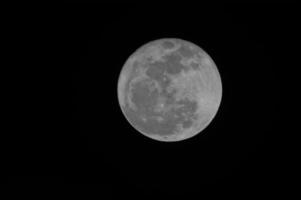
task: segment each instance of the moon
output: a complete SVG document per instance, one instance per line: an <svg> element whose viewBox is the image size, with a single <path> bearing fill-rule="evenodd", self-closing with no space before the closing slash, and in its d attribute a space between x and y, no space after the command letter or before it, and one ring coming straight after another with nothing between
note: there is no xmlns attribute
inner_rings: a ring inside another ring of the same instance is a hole
<svg viewBox="0 0 301 200"><path fill-rule="evenodd" d="M222 83L218 69L213 60L202 48L188 41L176 38L165 38L151 41L137 49L128 59L125 63L121 71L118 82L118 100L123 114L127 120L137 131L150 138L160 141L181 141L192 137L203 132L209 125L215 117L220 105L222 98ZM148 112L138 109L132 100L132 84L143 79L147 78L146 71L153 66L152 63L161 63L167 63L176 70L176 67L183 66L182 70L175 74L162 72L163 80L168 80L169 84L163 94L161 85L157 82L155 84L160 94L153 106L144 109L152 110L153 114L145 114ZM195 102L196 108L191 115L189 126L185 126L179 120L177 109L182 107L177 103L185 100ZM172 94L173 104L169 104L168 94L172 91L176 91Z"/></svg>

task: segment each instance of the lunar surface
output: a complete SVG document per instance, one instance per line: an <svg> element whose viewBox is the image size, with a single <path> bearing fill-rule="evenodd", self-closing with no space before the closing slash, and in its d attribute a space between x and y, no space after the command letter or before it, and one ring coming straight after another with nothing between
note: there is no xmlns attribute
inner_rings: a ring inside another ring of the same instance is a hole
<svg viewBox="0 0 301 200"><path fill-rule="evenodd" d="M137 131L150 138L162 141L178 141L190 138L200 133L210 124L217 112L222 98L222 85L220 76L217 68L210 56L204 50L190 42L174 38L166 38L147 43L138 49L130 57L125 64L121 72L118 84L118 96L121 109L127 120Z"/></svg>

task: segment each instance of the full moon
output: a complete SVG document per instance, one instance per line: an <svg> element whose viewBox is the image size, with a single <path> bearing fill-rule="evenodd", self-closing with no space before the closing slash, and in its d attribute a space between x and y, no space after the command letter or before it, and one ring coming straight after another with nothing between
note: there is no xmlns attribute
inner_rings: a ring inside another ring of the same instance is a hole
<svg viewBox="0 0 301 200"><path fill-rule="evenodd" d="M118 99L122 112L126 119L136 131L152 139L160 141L181 141L192 137L203 132L210 124L218 111L222 97L222 85L220 75L216 66L212 58L200 47L191 42L176 38L162 38L143 45L134 52L125 63L121 71L118 82ZM144 87L142 90L138 87Z"/></svg>

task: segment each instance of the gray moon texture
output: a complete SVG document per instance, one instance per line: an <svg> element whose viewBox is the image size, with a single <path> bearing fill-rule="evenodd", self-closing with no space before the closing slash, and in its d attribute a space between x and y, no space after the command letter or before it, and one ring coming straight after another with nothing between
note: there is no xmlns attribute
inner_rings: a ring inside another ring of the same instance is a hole
<svg viewBox="0 0 301 200"><path fill-rule="evenodd" d="M154 140L166 142L174 142L188 139L205 132L206 129L217 115L222 99L222 83L220 74L215 63L209 54L199 46L189 41L177 38L164 38L152 41L151 41L139 47L129 56L121 70L118 81L118 100L123 115L136 132ZM182 56L183 63L187 62L191 66L195 66L189 71L189 75L177 76L182 78L174 78L175 87L179 90L178 94L179 98L187 93L188 97L196 100L199 106L196 116L192 126L188 128L184 128L176 124L169 123L168 125L165 125L164 116L162 122L158 117L157 121L153 121L147 117L143 117L143 113L135 112L129 100L129 85L132 80L139 75L141 68L141 63L147 62L147 58L157 58L156 56L162 57L163 53L177 53ZM161 132L160 126L164 127ZM166 133L162 131L167 129Z"/></svg>

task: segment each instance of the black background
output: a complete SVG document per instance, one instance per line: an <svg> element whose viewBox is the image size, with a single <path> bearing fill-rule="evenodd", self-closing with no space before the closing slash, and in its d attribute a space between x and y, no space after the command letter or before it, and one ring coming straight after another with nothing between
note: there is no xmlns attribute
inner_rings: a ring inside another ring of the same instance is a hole
<svg viewBox="0 0 301 200"><path fill-rule="evenodd" d="M52 28L45 35L53 36L48 51L50 60L55 60L57 66L48 73L54 76L50 86L54 88L50 102L48 120L41 130L39 137L26 138L35 148L29 146L16 158L27 162L23 169L12 171L10 178L11 182L25 181L76 184L98 184L101 192L112 194L116 194L120 191L127 193L138 192L153 193L160 192L174 194L202 193L210 188L227 188L242 191L254 191L275 186L281 178L278 161L279 157L278 134L275 128L277 102L275 96L277 82L276 73L282 65L283 61L279 55L279 48L285 45L284 38L291 33L289 20L290 6L279 4L221 4L215 5L195 4L191 5L175 4L151 5L145 3L137 4L69 4L59 11L60 17L49 19ZM178 38L189 41L201 47L210 55L217 65L223 85L223 94L220 108L211 124L201 133L190 139L181 142L165 143L152 140L142 135L131 126L123 114L119 105L117 94L118 82L122 68L129 56L145 43L162 38Z"/></svg>

